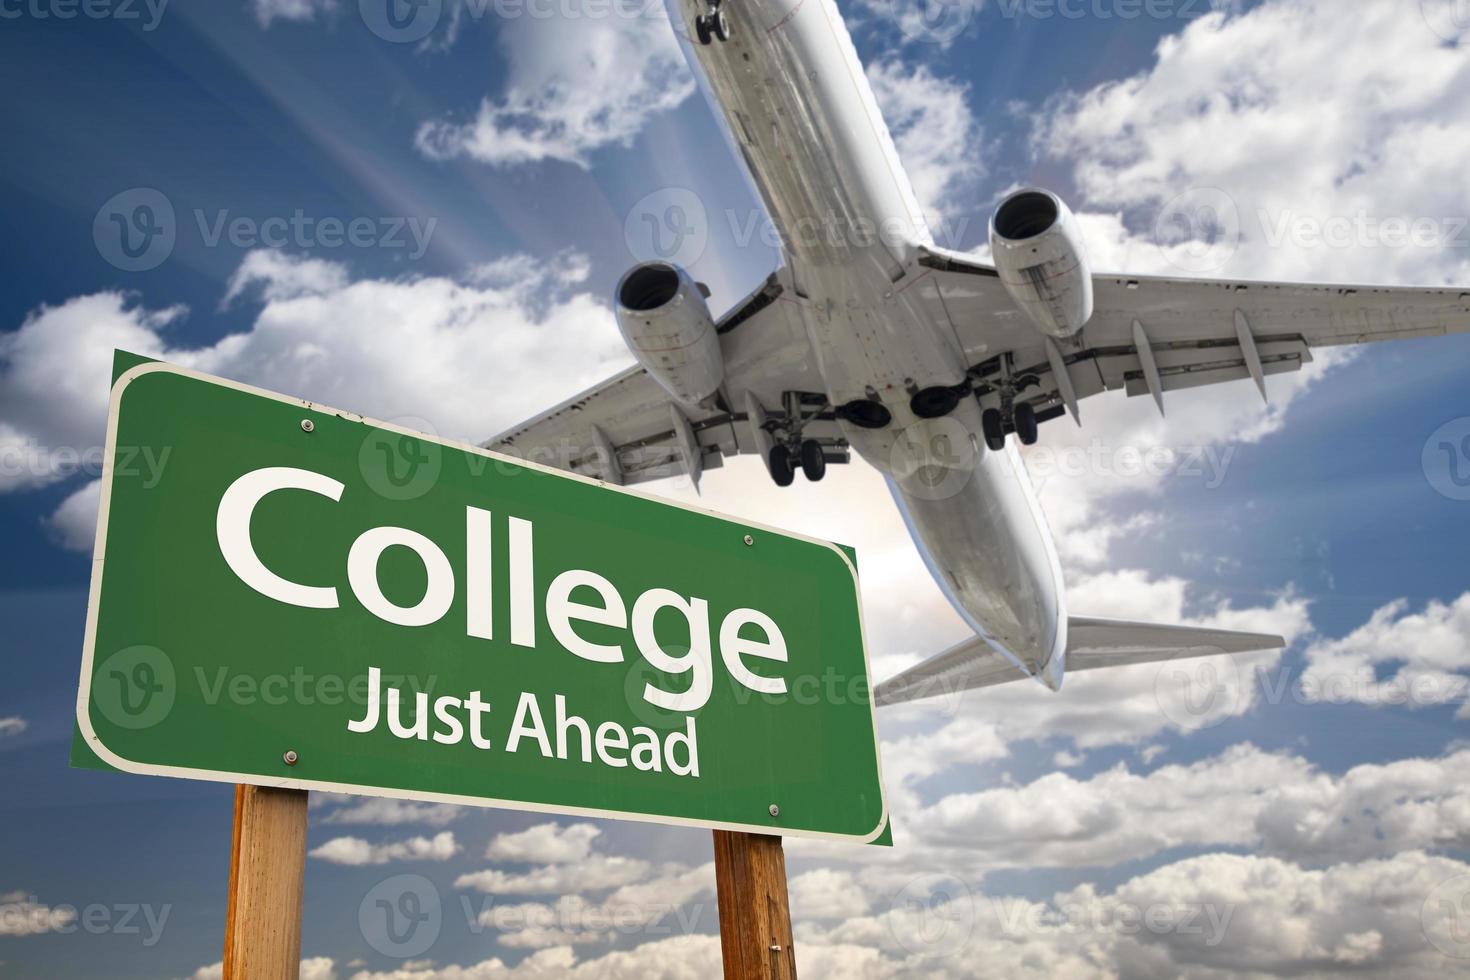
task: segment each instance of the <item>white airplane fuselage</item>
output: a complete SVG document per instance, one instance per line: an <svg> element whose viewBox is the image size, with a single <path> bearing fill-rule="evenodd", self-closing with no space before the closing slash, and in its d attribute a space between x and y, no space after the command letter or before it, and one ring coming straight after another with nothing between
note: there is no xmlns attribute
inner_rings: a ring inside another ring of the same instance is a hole
<svg viewBox="0 0 1470 980"><path fill-rule="evenodd" d="M701 72L783 242L786 261L815 356L833 406L863 399L880 401L892 414L892 422L879 430L840 423L855 451L885 474L909 528L937 583L974 631L1053 689L1061 684L1067 635L1063 583L1053 541L1018 454L1011 445L999 452L985 449L978 401L967 397L945 418L921 420L908 407L914 389L962 384L969 366L949 325L928 314L912 286L926 271L917 262L920 247L931 243L929 231L834 0L724 0L721 8L730 25L730 39L699 45L693 21L707 10L704 0L666 0L671 18L697 73Z"/></svg>

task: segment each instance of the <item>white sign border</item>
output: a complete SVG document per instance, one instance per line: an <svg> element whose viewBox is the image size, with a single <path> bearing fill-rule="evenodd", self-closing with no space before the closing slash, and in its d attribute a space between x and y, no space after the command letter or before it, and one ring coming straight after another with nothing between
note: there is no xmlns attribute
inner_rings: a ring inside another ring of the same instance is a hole
<svg viewBox="0 0 1470 980"><path fill-rule="evenodd" d="M882 817L872 833L851 835L783 827L778 824L742 824L564 805L542 804L287 777L273 777L134 762L115 753L105 745L92 727L89 712L99 602L104 568L103 554L108 525L120 403L123 393L132 382L151 373L170 373L385 430L428 440L442 446L621 493L717 518L747 530L759 531L826 547L837 553L852 575L859 616L859 635L871 691L872 675L857 570L845 551L831 542L737 518L729 515L499 453L478 446L442 438L164 362L154 361L131 367L117 378L110 395L101 488L75 721L90 750L112 767L128 773L303 790L311 790L559 815L576 816L866 844L877 840L889 826L889 816L874 702L869 699Z"/></svg>

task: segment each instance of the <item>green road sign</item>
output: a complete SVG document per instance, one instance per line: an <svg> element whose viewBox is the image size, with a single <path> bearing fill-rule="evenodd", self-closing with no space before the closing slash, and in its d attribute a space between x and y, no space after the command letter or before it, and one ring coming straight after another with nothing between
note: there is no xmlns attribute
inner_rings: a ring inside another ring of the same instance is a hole
<svg viewBox="0 0 1470 980"><path fill-rule="evenodd" d="M840 548L174 367L148 361L122 372L112 391L102 497L78 705L78 765L104 763L123 771L861 841L878 839L886 823L855 568Z"/></svg>

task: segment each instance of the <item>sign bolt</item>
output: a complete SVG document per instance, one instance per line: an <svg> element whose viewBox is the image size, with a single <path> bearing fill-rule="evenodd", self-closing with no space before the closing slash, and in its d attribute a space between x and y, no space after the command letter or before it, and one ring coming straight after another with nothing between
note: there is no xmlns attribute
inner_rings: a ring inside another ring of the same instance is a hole
<svg viewBox="0 0 1470 980"><path fill-rule="evenodd" d="M314 422L310 419L302 419L300 425L302 430L307 433L311 433L314 429Z"/></svg>
<svg viewBox="0 0 1470 980"><path fill-rule="evenodd" d="M754 542L753 536L749 534L746 534L743 539L745 544L748 546L753 546Z"/></svg>
<svg viewBox="0 0 1470 980"><path fill-rule="evenodd" d="M298 760L298 753L294 750L287 750L283 755L283 761L289 766L294 766Z"/></svg>
<svg viewBox="0 0 1470 980"><path fill-rule="evenodd" d="M769 806L769 812L772 818L780 817L780 807L774 803Z"/></svg>

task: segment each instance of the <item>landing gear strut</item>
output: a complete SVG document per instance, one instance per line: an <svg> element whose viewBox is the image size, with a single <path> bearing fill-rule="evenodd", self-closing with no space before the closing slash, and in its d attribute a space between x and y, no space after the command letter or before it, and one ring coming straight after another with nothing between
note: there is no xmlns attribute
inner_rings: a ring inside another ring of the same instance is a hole
<svg viewBox="0 0 1470 980"><path fill-rule="evenodd" d="M1021 444L1027 446L1034 445L1038 438L1038 422L1034 408L1029 402L1014 400L1019 389L1025 386L1024 380L1019 381L1011 375L1008 353L1002 364L1002 376L996 385L1001 401L1001 408L988 408L982 414L982 429L987 447L993 451L1003 451L1007 433L1014 432Z"/></svg>
<svg viewBox="0 0 1470 980"><path fill-rule="evenodd" d="M778 440L768 453L767 463L772 479L779 486L784 487L792 485L798 467L809 482L818 482L825 476L827 465L826 449L820 440L802 438L805 424L830 408L823 397L787 391L783 396L786 423L766 427L772 430L772 438Z"/></svg>
<svg viewBox="0 0 1470 980"><path fill-rule="evenodd" d="M720 7L720 0L711 0L707 13L696 17L695 22L695 28L697 39L702 46L710 44L713 39L723 42L729 39L730 33L728 22Z"/></svg>

